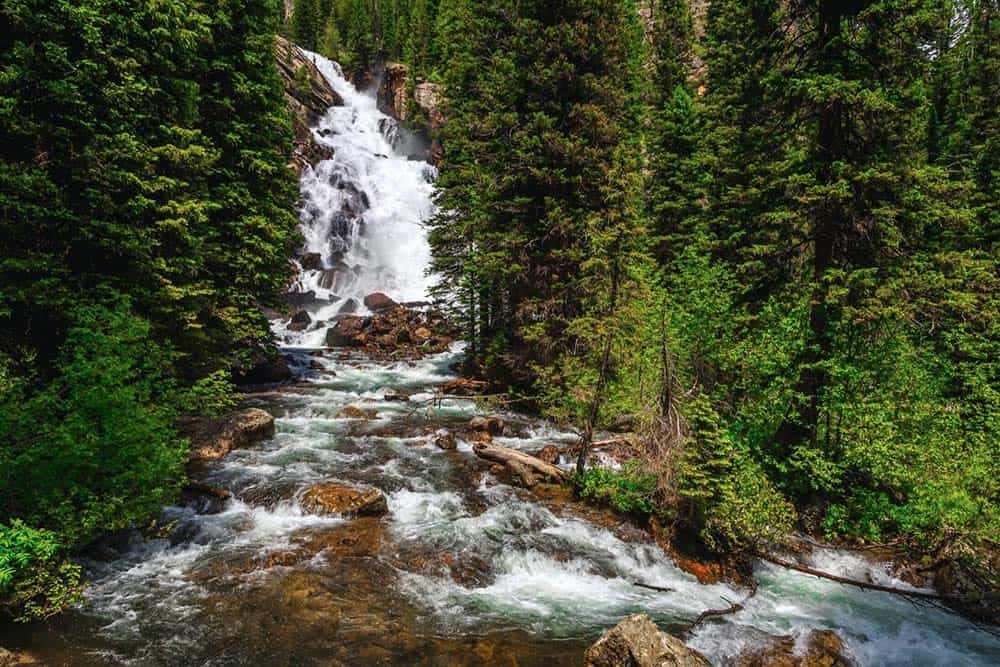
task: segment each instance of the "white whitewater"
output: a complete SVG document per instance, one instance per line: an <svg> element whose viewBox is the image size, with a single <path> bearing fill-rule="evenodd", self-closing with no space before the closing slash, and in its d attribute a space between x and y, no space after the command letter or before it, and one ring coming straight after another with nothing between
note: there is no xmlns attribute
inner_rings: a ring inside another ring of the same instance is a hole
<svg viewBox="0 0 1000 667"><path fill-rule="evenodd" d="M441 427L458 431L478 409L473 401L455 398L429 408L414 409L440 383L449 379L460 350L415 362L385 363L300 349L294 354L306 385L250 399L278 416L276 437L256 447L238 450L199 473L199 480L232 491L235 496L213 509L189 505L164 510L176 526L169 537L125 545L114 559L90 563L88 600L62 641L73 665L274 664L479 664L471 648L503 631L558 658L527 657L521 644L520 664L579 665L583 643L628 614L646 610L665 628L675 628L704 610L742 599L744 593L725 585L701 586L649 541L626 542L607 529L581 519L561 517L482 471L468 442L460 439L457 452L444 452L430 443L430 434ZM353 90L334 63L317 58L317 64L347 103L329 111L318 129L336 156L303 175L303 225L308 250L319 253L328 269L340 261L361 268L335 288L321 286L321 272L303 271L295 289L333 300L316 308L316 320L331 319L348 300L378 289L401 301L425 297L429 254L422 222L432 212L433 168L393 152L393 132L371 97ZM759 566L760 591L741 612L704 624L690 642L721 666L771 634L801 635L817 627L837 630L860 665L986 666L1000 663L1000 643L953 616L913 606L889 595L860 591L763 564ZM379 549L361 559L341 559L325 549L301 563L268 565L268 558L292 548L303 535L323 535L350 524L344 519L312 516L298 502L310 484L330 479L372 485L387 493L389 511ZM576 438L523 415L505 414L509 429L499 443L528 451ZM846 552L816 551L813 563L829 571L900 585L881 570ZM476 566L469 578L413 565L412 555L447 555ZM278 323L276 329L290 346L321 346L324 324L298 335ZM467 646L465 662L435 652L448 639ZM343 417L339 410L352 405L378 411L371 422ZM383 400L389 387L413 393L411 404ZM360 193L367 199L361 214L339 219ZM636 580L674 589L665 594L633 586ZM375 645L386 647L376 658L364 658L358 650ZM352 612L351 600L362 600L363 612ZM47 636L41 644L60 647Z"/></svg>
<svg viewBox="0 0 1000 667"><path fill-rule="evenodd" d="M280 339L289 346L321 346L327 322L341 312L364 312L363 300L369 293L383 292L398 302L426 301L433 279L426 274L431 258L425 222L434 212L433 200L435 168L425 161L408 157L407 150L415 141L397 121L378 110L374 93L359 92L344 76L339 65L319 55L306 52L344 102L343 106L332 107L313 130L316 141L332 150L333 157L305 170L299 187L303 200L300 218L305 253L320 254L323 268L301 270L291 291L314 294L317 300L307 306L315 323L305 332L289 332L281 322L274 328Z"/></svg>

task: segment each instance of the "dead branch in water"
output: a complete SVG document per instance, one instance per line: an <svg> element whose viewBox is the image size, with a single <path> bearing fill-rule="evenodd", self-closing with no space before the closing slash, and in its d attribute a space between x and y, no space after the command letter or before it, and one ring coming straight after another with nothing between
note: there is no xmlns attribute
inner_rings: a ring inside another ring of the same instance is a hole
<svg viewBox="0 0 1000 667"><path fill-rule="evenodd" d="M729 607L721 609L709 609L704 611L697 617L685 628L680 633L681 636L689 635L698 625L707 619L715 617L734 614L744 609L744 605L757 594L758 586L756 580L752 580L752 586L748 595L740 603L734 603L723 597L723 601L731 603Z"/></svg>
<svg viewBox="0 0 1000 667"><path fill-rule="evenodd" d="M652 585L641 582L633 582L634 586L660 592L674 592L674 589Z"/></svg>

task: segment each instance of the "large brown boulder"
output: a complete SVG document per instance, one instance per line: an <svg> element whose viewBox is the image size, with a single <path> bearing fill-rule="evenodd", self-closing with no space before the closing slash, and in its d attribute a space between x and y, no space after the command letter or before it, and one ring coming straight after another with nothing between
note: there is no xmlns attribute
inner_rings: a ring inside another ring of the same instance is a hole
<svg viewBox="0 0 1000 667"><path fill-rule="evenodd" d="M689 648L678 639L660 630L646 614L637 614L627 618L611 629L605 632L586 652L584 658L584 667L710 667L709 661L697 651Z"/></svg>
<svg viewBox="0 0 1000 667"><path fill-rule="evenodd" d="M374 313L377 313L395 308L398 304L384 293L378 292L369 295L364 298L363 302L366 307Z"/></svg>
<svg viewBox="0 0 1000 667"><path fill-rule="evenodd" d="M192 446L190 456L190 461L214 461L222 458L234 449L247 447L274 436L275 430L274 417L265 411L257 408L250 408L243 410L235 411L218 418L182 417L178 419L177 426L181 433L189 438Z"/></svg>
<svg viewBox="0 0 1000 667"><path fill-rule="evenodd" d="M796 641L792 636L775 637L765 646L753 649L740 657L736 667L849 667L855 663L845 656L843 641L836 632L829 630L813 630L805 637L805 649L796 651Z"/></svg>
<svg viewBox="0 0 1000 667"><path fill-rule="evenodd" d="M498 435L502 433L504 429L504 421L499 415L492 415L488 416L476 416L471 419L468 426L474 431L484 431L494 435Z"/></svg>
<svg viewBox="0 0 1000 667"><path fill-rule="evenodd" d="M336 482L325 482L312 486L301 499L301 506L308 511L319 514L346 514L354 516L381 516L388 512L387 502L383 493L377 489L369 488L358 488Z"/></svg>
<svg viewBox="0 0 1000 667"><path fill-rule="evenodd" d="M367 318L353 315L339 316L335 324L328 330L326 340L327 345L331 347L357 347L364 344L363 336L365 331L366 324L368 323Z"/></svg>

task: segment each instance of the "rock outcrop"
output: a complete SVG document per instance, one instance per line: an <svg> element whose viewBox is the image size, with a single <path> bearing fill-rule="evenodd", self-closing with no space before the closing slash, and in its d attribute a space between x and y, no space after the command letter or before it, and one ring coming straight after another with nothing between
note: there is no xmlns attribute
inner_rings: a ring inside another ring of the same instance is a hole
<svg viewBox="0 0 1000 667"><path fill-rule="evenodd" d="M585 653L584 662L585 667L710 667L708 660L698 652L691 649L678 639L660 630L646 614L638 614L627 618L611 629L605 632Z"/></svg>
<svg viewBox="0 0 1000 667"><path fill-rule="evenodd" d="M776 637L765 646L754 649L740 657L737 662L737 667L850 667L855 663L845 655L843 642L837 633L830 630L812 630L799 643L791 636Z"/></svg>
<svg viewBox="0 0 1000 667"><path fill-rule="evenodd" d="M235 411L218 418L182 417L178 419L177 428L191 440L190 461L214 461L222 458L234 449L247 447L274 436L275 430L274 417L266 411L256 408L250 408L243 410Z"/></svg>
<svg viewBox="0 0 1000 667"><path fill-rule="evenodd" d="M336 482L325 482L311 486L300 501L303 508L311 512L319 514L345 514L355 516L381 516L388 512L387 502L383 493L377 489L369 488L358 488Z"/></svg>
<svg viewBox="0 0 1000 667"><path fill-rule="evenodd" d="M316 142L311 129L330 107L343 105L343 100L329 84L303 50L297 45L280 36L275 41L274 50L278 68L285 85L286 97L293 118L294 136L294 166L299 175L306 165L312 165L332 155L329 149Z"/></svg>

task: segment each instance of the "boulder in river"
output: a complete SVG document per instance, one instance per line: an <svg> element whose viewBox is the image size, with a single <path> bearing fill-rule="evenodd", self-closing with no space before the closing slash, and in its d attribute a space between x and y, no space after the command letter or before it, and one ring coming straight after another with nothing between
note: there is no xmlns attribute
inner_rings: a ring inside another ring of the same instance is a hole
<svg viewBox="0 0 1000 667"><path fill-rule="evenodd" d="M32 665L41 665L42 663L30 654L13 651L0 647L0 667L18 667Z"/></svg>
<svg viewBox="0 0 1000 667"><path fill-rule="evenodd" d="M341 346L353 347L362 345L364 342L363 336L365 327L367 323L367 318L353 315L345 315L339 317L333 327L328 330L326 339L327 345L332 347Z"/></svg>
<svg viewBox="0 0 1000 667"><path fill-rule="evenodd" d="M498 435L502 433L504 429L504 421L499 415L491 415L489 416L476 416L471 419L468 426L474 431L483 431L488 432L492 435Z"/></svg>
<svg viewBox="0 0 1000 667"><path fill-rule="evenodd" d="M850 667L856 663L846 656L843 641L836 632L829 630L812 630L798 641L792 636L775 637L769 643L751 650L739 657L736 667Z"/></svg>
<svg viewBox="0 0 1000 667"><path fill-rule="evenodd" d="M323 267L322 257L320 253L313 252L309 252L300 256L299 262L303 270L321 270Z"/></svg>
<svg viewBox="0 0 1000 667"><path fill-rule="evenodd" d="M386 514L388 510L386 498L380 490L372 488L359 488L336 482L325 482L312 486L301 499L301 506L308 511L320 514L347 514L357 516L380 516Z"/></svg>
<svg viewBox="0 0 1000 667"><path fill-rule="evenodd" d="M455 450L457 447L457 443L455 434L446 430L441 430L434 434L433 441L438 448L445 450Z"/></svg>
<svg viewBox="0 0 1000 667"><path fill-rule="evenodd" d="M344 407L337 412L336 417L340 419L373 419L377 416L377 412L372 409L363 409L353 405Z"/></svg>
<svg viewBox="0 0 1000 667"><path fill-rule="evenodd" d="M410 399L410 395L404 391L396 389L388 389L382 399L388 402L408 402Z"/></svg>
<svg viewBox="0 0 1000 667"><path fill-rule="evenodd" d="M385 311L397 307L398 304L384 293L377 292L364 297L364 306L374 313Z"/></svg>
<svg viewBox="0 0 1000 667"><path fill-rule="evenodd" d="M709 661L698 652L688 647L680 640L660 630L646 614L637 614L627 618L611 629L605 632L586 652L584 658L584 667L710 667Z"/></svg>
<svg viewBox="0 0 1000 667"><path fill-rule="evenodd" d="M211 461L220 459L234 449L246 447L271 437L275 434L274 417L267 412L257 408L248 409L231 412L219 418L183 417L178 419L177 426L181 433L190 438L192 446L190 457L190 461Z"/></svg>
<svg viewBox="0 0 1000 667"><path fill-rule="evenodd" d="M288 330L293 331L303 331L309 327L312 322L310 315L305 310L299 310L294 313L291 318L287 327Z"/></svg>

